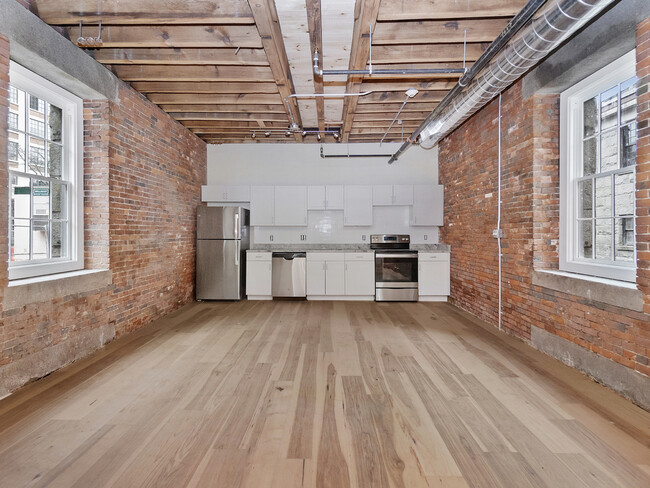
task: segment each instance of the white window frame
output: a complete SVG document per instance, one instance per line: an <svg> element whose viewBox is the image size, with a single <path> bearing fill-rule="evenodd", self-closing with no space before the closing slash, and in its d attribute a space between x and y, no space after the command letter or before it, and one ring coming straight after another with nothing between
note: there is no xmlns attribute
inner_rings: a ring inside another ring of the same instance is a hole
<svg viewBox="0 0 650 488"><path fill-rule="evenodd" d="M559 258L560 270L622 281L634 282L636 278L636 242L633 262L605 262L594 259L579 258L577 228L575 222L579 205L577 185L574 181L579 175L579 169L582 162L582 137L583 131L582 102L605 90L636 75L636 53L634 49L560 94L560 254ZM635 222L635 237L636 235L636 217Z"/></svg>
<svg viewBox="0 0 650 488"><path fill-rule="evenodd" d="M68 182L67 203L69 211L68 240L68 257L28 262L9 262L8 272L10 280L67 272L83 269L84 263L83 192L83 100L12 61L10 61L10 84L15 87L61 108L62 112L62 140L63 144L62 165L63 178Z"/></svg>

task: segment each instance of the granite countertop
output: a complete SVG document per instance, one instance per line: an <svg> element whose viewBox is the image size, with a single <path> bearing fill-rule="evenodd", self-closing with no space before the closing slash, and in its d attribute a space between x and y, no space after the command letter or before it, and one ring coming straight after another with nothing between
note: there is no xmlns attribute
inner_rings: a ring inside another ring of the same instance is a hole
<svg viewBox="0 0 650 488"><path fill-rule="evenodd" d="M306 244L254 244L250 250L252 252L258 251L277 252L292 252L307 251L330 252L350 251L363 252L373 252L368 244ZM434 244L412 244L411 249L420 251L433 252L450 252L450 246L446 244L438 243Z"/></svg>

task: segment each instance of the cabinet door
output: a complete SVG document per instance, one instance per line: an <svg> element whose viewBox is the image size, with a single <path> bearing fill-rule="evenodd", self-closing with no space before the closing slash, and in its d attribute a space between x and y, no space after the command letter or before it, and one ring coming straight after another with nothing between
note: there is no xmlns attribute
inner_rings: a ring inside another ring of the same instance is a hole
<svg viewBox="0 0 650 488"><path fill-rule="evenodd" d="M344 207L344 189L343 185L326 185L326 208L332 210L342 210Z"/></svg>
<svg viewBox="0 0 650 488"><path fill-rule="evenodd" d="M393 185L393 205L413 205L413 185Z"/></svg>
<svg viewBox="0 0 650 488"><path fill-rule="evenodd" d="M419 263L419 295L426 296L448 296L450 293L450 265L449 261L427 261Z"/></svg>
<svg viewBox="0 0 650 488"><path fill-rule="evenodd" d="M355 261L355 262L345 262L345 289L346 295L357 296L366 296L375 294L374 261Z"/></svg>
<svg viewBox="0 0 650 488"><path fill-rule="evenodd" d="M326 280L325 261L313 261L307 260L306 269L306 289L307 295L325 295L326 291L325 286Z"/></svg>
<svg viewBox="0 0 650 488"><path fill-rule="evenodd" d="M272 292L272 261L255 261L247 260L246 279L246 294L252 296L271 296Z"/></svg>
<svg viewBox="0 0 650 488"><path fill-rule="evenodd" d="M414 185L411 225L416 226L439 226L443 225L443 216L444 194L442 185Z"/></svg>
<svg viewBox="0 0 650 488"><path fill-rule="evenodd" d="M230 185L226 187L226 195L227 201L232 202L246 202L250 201L250 187L246 185Z"/></svg>
<svg viewBox="0 0 650 488"><path fill-rule="evenodd" d="M392 185L373 185L373 205L378 206L389 206L393 204L393 189Z"/></svg>
<svg viewBox="0 0 650 488"><path fill-rule="evenodd" d="M307 208L310 210L324 210L326 207L326 187L323 185L316 185L314 186L308 186L308 199Z"/></svg>
<svg viewBox="0 0 650 488"><path fill-rule="evenodd" d="M202 185L201 190L201 200L204 202L220 202L227 201L227 187L224 185Z"/></svg>
<svg viewBox="0 0 650 488"><path fill-rule="evenodd" d="M307 186L275 186L275 226L307 226Z"/></svg>
<svg viewBox="0 0 650 488"><path fill-rule="evenodd" d="M344 261L326 261L326 278L325 282L326 288L326 295L334 295L341 296L345 294L345 272L344 268L345 264Z"/></svg>
<svg viewBox="0 0 650 488"><path fill-rule="evenodd" d="M369 226L373 224L373 209L372 205L373 187L369 185L345 185L344 216L344 226Z"/></svg>
<svg viewBox="0 0 650 488"><path fill-rule="evenodd" d="M270 226L274 225L275 212L274 191L274 186L251 186L250 193L251 191L250 218L250 226Z"/></svg>

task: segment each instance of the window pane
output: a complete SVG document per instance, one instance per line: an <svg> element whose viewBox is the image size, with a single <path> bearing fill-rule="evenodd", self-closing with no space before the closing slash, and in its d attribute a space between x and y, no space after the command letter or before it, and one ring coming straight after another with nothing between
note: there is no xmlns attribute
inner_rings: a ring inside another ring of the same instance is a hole
<svg viewBox="0 0 650 488"><path fill-rule="evenodd" d="M49 259L50 237L49 221L40 221L37 220L33 221L32 234L32 241L33 259Z"/></svg>
<svg viewBox="0 0 650 488"><path fill-rule="evenodd" d="M67 209L66 205L67 201L67 189L66 185L58 183L51 183L51 188L52 194L51 198L52 212L52 219L67 219Z"/></svg>
<svg viewBox="0 0 650 488"><path fill-rule="evenodd" d="M620 168L632 166L636 164L636 151L637 147L636 134L636 121L622 127L621 128L621 161Z"/></svg>
<svg viewBox="0 0 650 488"><path fill-rule="evenodd" d="M26 159L25 140L25 135L21 133L9 132L9 159L9 169L22 172L25 172Z"/></svg>
<svg viewBox="0 0 650 488"><path fill-rule="evenodd" d="M48 143L48 160L47 175L53 178L62 178L62 146L56 143Z"/></svg>
<svg viewBox="0 0 650 488"><path fill-rule="evenodd" d="M18 219L29 218L31 213L31 206L30 197L31 191L29 178L11 176L11 185L10 196L11 200L10 217Z"/></svg>
<svg viewBox="0 0 650 488"><path fill-rule="evenodd" d="M590 175L596 173L597 169L597 149L598 137L594 137L584 141L583 146L583 176Z"/></svg>
<svg viewBox="0 0 650 488"><path fill-rule="evenodd" d="M596 178L596 189L595 193L596 217L610 217L612 214L611 176Z"/></svg>
<svg viewBox="0 0 650 488"><path fill-rule="evenodd" d="M625 123L636 119L636 77L634 77L621 84L621 124L625 124Z"/></svg>
<svg viewBox="0 0 650 488"><path fill-rule="evenodd" d="M62 109L51 104L47 104L48 110L48 131L47 138L52 141L58 142L62 142Z"/></svg>
<svg viewBox="0 0 650 488"><path fill-rule="evenodd" d="M601 134L601 167L600 172L605 172L611 170L618 169L617 137L617 130L612 130Z"/></svg>
<svg viewBox="0 0 650 488"><path fill-rule="evenodd" d="M11 130L17 130L19 129L18 122L18 114L16 113L10 112L8 115L8 128Z"/></svg>
<svg viewBox="0 0 650 488"><path fill-rule="evenodd" d="M619 174L614 176L615 188L615 212L617 216L621 216L634 215L634 205L635 185L633 173L627 173L625 174Z"/></svg>
<svg viewBox="0 0 650 488"><path fill-rule="evenodd" d="M618 86L615 86L601 94L601 131L604 131L609 128L616 127L618 119Z"/></svg>
<svg viewBox="0 0 650 488"><path fill-rule="evenodd" d="M12 221L10 241L10 261L24 261L29 260L29 235L30 229L29 224L29 220L16 219Z"/></svg>
<svg viewBox="0 0 650 488"><path fill-rule="evenodd" d="M579 202L581 210L579 213L580 217L588 218L592 217L593 205L592 199L593 191L593 180L586 180L579 183Z"/></svg>
<svg viewBox="0 0 650 488"><path fill-rule="evenodd" d="M634 259L634 248L635 244L634 229L634 220L631 216L626 218L619 218L615 219L616 244L615 251L615 261L632 262Z"/></svg>
<svg viewBox="0 0 650 488"><path fill-rule="evenodd" d="M10 86L9 91L9 96L10 104L15 105L19 104L18 103L19 91L16 87Z"/></svg>
<svg viewBox="0 0 650 488"><path fill-rule="evenodd" d="M66 222L51 222L51 258L58 258L65 257Z"/></svg>
<svg viewBox="0 0 650 488"><path fill-rule="evenodd" d="M32 184L33 200L33 218L50 218L50 190L48 181L33 180Z"/></svg>
<svg viewBox="0 0 650 488"><path fill-rule="evenodd" d="M601 259L612 260L612 219L596 219L596 259Z"/></svg>
<svg viewBox="0 0 650 488"><path fill-rule="evenodd" d="M45 128L44 121L39 118L34 118L30 117L29 122L29 133L32 135L43 138L45 135Z"/></svg>
<svg viewBox="0 0 650 488"><path fill-rule="evenodd" d="M31 111L34 111L40 113L44 113L44 110L45 102L37 97L30 94L29 99L29 106Z"/></svg>
<svg viewBox="0 0 650 488"><path fill-rule="evenodd" d="M45 153L44 142L41 140L36 140L35 145L34 143L30 144L28 154L28 163L27 172L38 175L45 175Z"/></svg>
<svg viewBox="0 0 650 488"><path fill-rule="evenodd" d="M583 117L584 137L588 137L595 134L597 132L598 118L598 113L597 96L591 99L584 102L583 107Z"/></svg>
<svg viewBox="0 0 650 488"><path fill-rule="evenodd" d="M579 256L582 258L593 258L593 227L592 220L585 221L578 221L579 235L580 233L579 242L580 243L579 250Z"/></svg>

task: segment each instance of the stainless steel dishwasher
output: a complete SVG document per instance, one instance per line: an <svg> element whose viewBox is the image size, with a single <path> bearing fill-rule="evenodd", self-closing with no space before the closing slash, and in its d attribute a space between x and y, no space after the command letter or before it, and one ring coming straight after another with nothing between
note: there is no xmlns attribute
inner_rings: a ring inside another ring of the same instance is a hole
<svg viewBox="0 0 650 488"><path fill-rule="evenodd" d="M306 252L272 252L272 293L273 297L306 297Z"/></svg>

